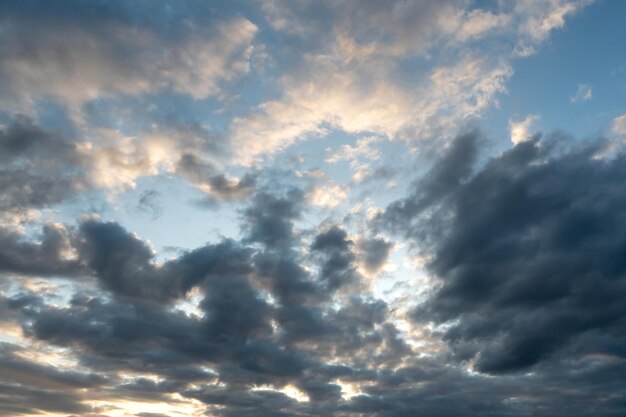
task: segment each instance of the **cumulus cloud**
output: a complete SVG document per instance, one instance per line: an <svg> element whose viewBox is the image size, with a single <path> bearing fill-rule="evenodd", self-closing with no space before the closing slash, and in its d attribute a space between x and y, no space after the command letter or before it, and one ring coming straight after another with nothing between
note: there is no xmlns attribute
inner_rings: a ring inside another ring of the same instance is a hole
<svg viewBox="0 0 626 417"><path fill-rule="evenodd" d="M515 145L521 142L529 140L532 136L532 131L533 125L541 118L537 115L530 114L525 118L519 121L509 120L509 126L510 136L511 142Z"/></svg>
<svg viewBox="0 0 626 417"><path fill-rule="evenodd" d="M615 226L621 223L623 208L623 154L609 160L598 159L597 155L602 149L601 142L567 150L560 139L535 139L517 144L513 149L491 159L474 173L468 169L474 165L477 140L475 134L459 138L449 152L441 159L412 195L389 206L380 219L391 227L404 232L416 246L435 253L427 268L441 280L441 285L426 302L415 310L413 319L449 323L444 338L450 343L459 360L472 362L477 371L496 374L526 370L532 367L550 366L562 360L582 360L588 355L610 355L621 361L624 357L622 350L611 348L623 344L619 331L625 312L621 307L623 267L617 255L623 249L622 233Z"/></svg>

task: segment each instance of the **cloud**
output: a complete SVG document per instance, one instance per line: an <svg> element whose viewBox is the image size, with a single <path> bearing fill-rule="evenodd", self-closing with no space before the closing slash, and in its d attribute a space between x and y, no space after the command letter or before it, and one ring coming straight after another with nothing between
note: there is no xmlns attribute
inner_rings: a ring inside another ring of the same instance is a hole
<svg viewBox="0 0 626 417"><path fill-rule="evenodd" d="M4 272L40 276L60 276L67 277L78 276L86 272L85 268L75 255L72 241L73 237L70 231L60 224L43 225L39 240L34 242L26 239L24 234L10 229L0 228L0 270Z"/></svg>
<svg viewBox="0 0 626 417"><path fill-rule="evenodd" d="M611 127L612 133L618 136L626 136L626 114L619 116L614 119Z"/></svg>
<svg viewBox="0 0 626 417"><path fill-rule="evenodd" d="M3 194L0 198L0 207L7 212L18 212L31 208L39 209L48 207L71 197L89 185L85 180L80 149L71 141L61 135L48 132L39 127L30 117L16 114L10 121L8 125L0 128L0 160L4 164L0 171L0 190Z"/></svg>
<svg viewBox="0 0 626 417"><path fill-rule="evenodd" d="M511 142L515 145L524 141L529 140L532 136L531 130L533 126L541 117L531 114L525 118L519 121L509 120L509 126L510 136Z"/></svg>
<svg viewBox="0 0 626 417"><path fill-rule="evenodd" d="M255 187L255 174L247 173L240 179L231 178L217 168L209 159L214 159L219 152L203 149L203 138L197 133L160 127L159 133L147 131L135 136L126 136L115 130L103 128L91 130L89 138L76 137L69 134L70 128L52 132L41 127L29 116L15 114L5 126L0 126L0 161L4 163L0 171L0 206L5 214L25 214L28 209L39 210L53 207L87 191L98 189L113 193L135 187L138 179L147 176L154 176L164 172L177 174L186 179L198 189L212 198L224 201L240 199L249 195Z"/></svg>
<svg viewBox="0 0 626 417"><path fill-rule="evenodd" d="M324 406L331 415L336 413L341 389L333 382L337 377L350 378L357 372L368 374L367 381L377 377L364 369L367 349L387 347L376 358L382 364L397 364L401 357L410 353L392 324L386 322L388 311L383 301L341 293L342 288L360 283L354 246L344 230L335 225L316 234L310 247L304 245L293 223L299 218L304 193L293 188L277 194L259 192L242 214L243 225L249 232L243 242L225 241L203 246L160 264L148 243L116 223L85 219L67 238L85 280L69 288L68 301L51 301L49 293L35 292L25 285L16 292L0 292L0 311L9 323L19 320L24 333L21 342L61 348L73 354L84 372L53 372L35 364L25 365L38 379L31 378L24 370L19 379L10 378L14 399L36 394L43 384L72 384L77 387L75 399L69 391L63 406L75 413L101 401L109 401L113 408L122 400L172 402L172 394L199 401L219 416L280 408L284 414L313 413L311 407ZM54 412L62 409L43 397L22 410ZM189 302L198 313L190 314L178 307ZM72 275L58 267L54 270L62 281ZM4 269L18 274L26 272L14 263ZM295 390L310 401L295 400L287 394ZM100 387L98 396L85 389L95 384ZM29 264L32 271L45 277L46 271ZM7 409L17 409L0 396ZM52 247L45 240L41 248ZM275 387L259 391L259 386ZM338 359L342 365L330 363Z"/></svg>
<svg viewBox="0 0 626 417"><path fill-rule="evenodd" d="M347 201L348 197L348 192L347 188L329 181L324 184L313 186L307 195L307 201L312 205L321 207L334 208Z"/></svg>
<svg viewBox="0 0 626 417"><path fill-rule="evenodd" d="M384 214L387 221L411 220L412 226L396 223L415 243L430 242L436 254L430 267L444 282L414 315L409 332L428 332L419 321L456 319L471 333L461 333L458 326L450 323L444 333L451 350L416 351L407 343L408 335L395 326L391 307L383 301L346 289L362 281L357 266L362 262L377 270L387 257L391 242L378 238L353 241L341 226L328 224L313 231L298 230L295 223L301 216L303 193L292 189L281 193L259 192L242 213L242 225L248 236L242 242L228 241L209 243L160 264L147 242L117 224L86 219L70 241L103 290L81 284L70 288L69 300L60 302L24 286L0 293L1 326L17 320L24 332L20 343L60 350L78 364L65 370L23 358L25 349L0 346L0 383L9 396L0 396L1 409L7 415L49 412L107 415L132 404L151 404L182 413L209 412L219 416L248 415L330 415L393 417L400 415L524 415L538 407L555 417L565 410L572 415L587 415L600 404L598 398L623 385L619 329L622 295L619 270L620 231L612 225L596 232L575 213L588 209L615 221L623 194L606 191L598 201L589 185L599 180L620 188L621 159L606 162L593 158L591 150L554 154L545 143L525 142L474 170L480 135L475 131L454 142L416 189L416 193ZM535 350L555 348L551 357L542 357L535 373L491 377L468 372L462 359L477 353L476 370L497 374L507 370L516 346L532 341ZM477 296L460 285L474 264L485 275L491 297ZM520 199L509 202L522 184L529 184L527 199L554 200L555 205L525 205L511 210ZM524 257L490 248L517 243ZM556 347L537 337L543 333L565 341ZM601 404L602 409L618 412L623 406L617 401ZM471 221L495 222L490 234L478 233L484 223ZM417 226L416 218L427 214L435 222ZM191 314L180 308L182 302L191 304L199 314ZM486 182L495 185L490 193L476 191ZM567 324L557 332L549 324L554 321ZM594 257L580 257L575 251L584 249ZM580 329L576 316L590 318ZM545 391L546 384L560 388ZM532 228L538 218L542 228Z"/></svg>
<svg viewBox="0 0 626 417"><path fill-rule="evenodd" d="M319 69L322 76L315 76L303 86L301 82L287 87L283 99L262 104L258 112L247 117L235 119L232 128L234 160L243 165L249 165L259 160L263 155L278 152L296 141L321 135L328 130L325 126L354 134L373 132L390 139L398 138L433 137L458 122L475 117L493 103L496 95L504 90L504 82L512 73L510 67L503 63L491 63L479 57L467 57L454 65L435 68L419 86L411 91L389 82L382 74L354 74L338 68L328 67L324 58L320 57L321 63L312 62L313 67L322 63L326 68ZM366 75L370 81L364 83Z"/></svg>
<svg viewBox="0 0 626 417"><path fill-rule="evenodd" d="M358 243L358 248L360 251L360 255L365 268L369 272L378 272L384 265L387 261L390 252L393 247L393 243L381 238L373 238L371 239L361 239Z"/></svg>
<svg viewBox="0 0 626 417"><path fill-rule="evenodd" d="M456 39L460 41L474 40L483 36L488 33L497 29L501 30L511 21L511 16L504 13L499 14L495 14L490 11L477 9L466 13L463 17L460 25L455 34Z"/></svg>
<svg viewBox="0 0 626 417"><path fill-rule="evenodd" d="M160 264L155 263L155 254L149 244L126 230L118 224L111 222L105 223L94 220L86 220L80 224L78 237L79 241L77 249L81 258L93 271L95 275L104 288L120 296L166 302L184 296L187 292L213 274L244 273L248 270L245 261L251 254L244 249L239 248L232 242L226 241L214 246L210 245L185 253L179 258Z"/></svg>
<svg viewBox="0 0 626 417"><path fill-rule="evenodd" d="M335 290L342 286L358 280L356 269L354 264L356 259L355 255L352 250L353 242L349 240L346 232L338 227L334 226L329 229L317 235L312 246L312 250L324 254L325 260L320 275L323 283L331 290Z"/></svg>
<svg viewBox="0 0 626 417"><path fill-rule="evenodd" d="M389 139L402 138L433 137L448 130L442 128L475 117L494 102L496 94L504 90L504 82L511 74L511 69L505 60L488 58L482 52L471 50L465 53L455 50L457 39L450 48L455 59L445 63L435 60L435 70L421 74L401 74L398 69L404 59L424 55L443 37L450 37L456 30L461 38L476 37L502 24L493 13L479 10L466 13L449 2L394 2L385 5L373 2L365 6L352 2L343 3L339 8L319 8L317 12L323 14L325 20L310 19L313 11L276 1L267 7L278 31L285 31L298 39L308 27L331 26L317 31L325 34L318 45L306 45L305 53L298 54L294 70L281 78L282 97L261 103L253 113L234 119L231 129L235 162L247 165L257 162L265 155L276 153L297 141L320 136L332 128L355 134L371 132ZM368 40L367 31L381 32L375 40Z"/></svg>
<svg viewBox="0 0 626 417"><path fill-rule="evenodd" d="M161 22L158 15L167 12L168 5L164 4L152 9L155 18L151 23L138 21L133 16L137 11L123 5L116 6L90 2L32 2L31 7L3 4L3 16L2 49L0 53L0 83L5 99L11 97L26 106L28 102L42 96L52 96L74 106L104 96L119 94L140 94L168 90L189 95L197 99L220 93L220 82L231 80L248 70L248 60L257 27L242 17L214 22L210 25L201 25L190 9L189 16L179 16L180 29L176 34L163 29L160 24L176 24L174 18L169 22Z"/></svg>
<svg viewBox="0 0 626 417"><path fill-rule="evenodd" d="M329 153L333 154L326 158L325 162L332 164L336 163L342 160L354 161L360 158L371 160L376 160L380 158L381 154L379 150L372 146L374 144L380 140L380 138L373 136L365 136L367 137L362 137L357 140L355 146L347 145L342 145L338 151L328 149Z"/></svg>
<svg viewBox="0 0 626 417"><path fill-rule="evenodd" d="M331 7L323 2L313 9L307 3L297 4L275 1L263 6L271 25L280 34L287 37L286 49L293 48L285 65L286 73L279 79L280 95L261 103L256 110L235 118L230 127L235 163L251 165L300 141L319 137L334 129L353 134L374 133L386 139L404 139L411 142L427 139L449 139L470 120L478 118L484 111L497 103L497 96L505 91L505 83L513 73L511 62L515 57L531 55L547 39L551 32L564 26L565 19L585 7L590 1L554 1L547 2L518 2L509 5L501 4L490 9L472 8L453 2L371 2L366 5L346 1L339 7ZM429 69L406 73L403 66L412 59L428 59L432 64ZM486 50L472 41L485 37L502 47ZM324 34L313 37L311 33Z"/></svg>
<svg viewBox="0 0 626 417"><path fill-rule="evenodd" d="M299 218L303 207L303 201L304 197L302 191L295 189L291 189L286 192L285 196L278 196L265 191L256 194L253 200L253 204L244 211L244 217L247 234L247 241L262 243L269 248L278 248L291 246L294 235L293 221Z"/></svg>
<svg viewBox="0 0 626 417"><path fill-rule="evenodd" d="M584 101L588 101L592 99L592 87L586 84L580 84L574 96L570 97L570 99L572 103L576 103Z"/></svg>
<svg viewBox="0 0 626 417"><path fill-rule="evenodd" d="M449 324L443 335L461 361L470 361L478 371L492 374L525 371L533 367L548 367L561 360L582 360L586 355L603 354L623 358L624 350L612 348L623 343L618 331L626 312L619 301L623 295L623 266L618 256L623 246L622 232L619 228L625 203L623 197L623 154L609 160L597 158L603 144L593 143L581 148L567 149L559 138L541 140L537 138L517 144L514 148L488 161L474 173L467 170L474 164L477 140L472 135L461 137L433 168L412 195L389 206L380 219L405 234L416 246L435 255L427 268L441 280L441 285L426 302L414 311L414 320Z"/></svg>
<svg viewBox="0 0 626 417"><path fill-rule="evenodd" d="M224 174L220 173L209 163L203 161L195 155L190 153L187 153L182 155L177 164L176 171L190 180L197 188L211 196L227 200L238 199L250 195L254 189L256 180L253 174L246 174L240 179L228 178Z"/></svg>
<svg viewBox="0 0 626 417"><path fill-rule="evenodd" d="M519 29L520 38L515 47L514 54L518 56L526 56L531 55L536 52L536 47L546 40L550 34L555 30L563 28L565 24L565 18L576 13L593 2L593 0L552 0L547 2L543 2L538 0L529 0L531 1L517 2L514 7L516 13L523 17Z"/></svg>

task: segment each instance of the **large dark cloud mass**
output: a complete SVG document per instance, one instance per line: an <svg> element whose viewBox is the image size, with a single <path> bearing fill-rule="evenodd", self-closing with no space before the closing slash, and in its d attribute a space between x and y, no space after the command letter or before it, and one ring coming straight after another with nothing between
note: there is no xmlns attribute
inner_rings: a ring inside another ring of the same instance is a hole
<svg viewBox="0 0 626 417"><path fill-rule="evenodd" d="M478 371L494 374L528 371L540 367L549 367L561 361L598 357L619 363L625 358L626 309L623 300L626 295L626 156L622 153L603 157L601 143L574 146L568 150L563 138L534 139L520 144L473 171L477 150L478 136L470 133L458 139L416 188L412 195L391 205L380 219L393 228L403 229L414 244L433 255L428 267L441 281L441 286L426 303L415 310L414 320L451 323L444 334L460 360L471 361Z"/></svg>
<svg viewBox="0 0 626 417"><path fill-rule="evenodd" d="M87 374L65 374L54 376L54 368L40 370L58 379L66 378L79 385L84 380L105 388L111 399L121 395L144 399L164 399L173 392L202 401L214 415L257 415L261 409L268 415L317 415L319 408L325 414L333 414L341 401L341 390L334 379L375 381L378 377L372 359L386 367L395 365L412 350L399 338L397 329L387 321L388 309L384 302L354 295L339 305L333 305L332 294L343 285L359 279L350 243L345 232L336 226L317 235L311 248L320 263L319 274L304 269L305 256L295 250L301 247L293 222L301 214L303 192L291 190L280 196L263 191L243 213L248 236L243 241L261 245L256 247L228 240L202 247L160 264L148 244L116 223L85 219L77 229L68 230L65 241L76 253L69 265L76 267L65 272L53 266L68 263L56 248L59 244L53 229L46 229L41 242L21 246L43 260L29 270L16 261L6 263L5 270L22 273L91 276L95 285L105 292L76 291L66 306L56 306L40 295L26 290L1 300L8 317L19 320L27 337L72 350L83 368L104 376L96 380ZM309 402L300 403L280 392L268 390L249 391L255 386L283 387L292 385L308 396ZM14 379L12 370L3 376L8 388L26 399L31 389L28 378ZM192 290L200 295L197 314L187 314L174 306ZM119 372L153 373L163 379L160 383L140 378L131 383L121 380ZM80 412L83 406L80 391L61 396L66 399L65 412ZM43 399L29 408L24 404L21 413L59 410L59 401L39 406ZM15 412L14 400L0 396L4 416ZM35 373L40 365L29 362L22 365ZM55 386L49 389L64 392L65 388Z"/></svg>

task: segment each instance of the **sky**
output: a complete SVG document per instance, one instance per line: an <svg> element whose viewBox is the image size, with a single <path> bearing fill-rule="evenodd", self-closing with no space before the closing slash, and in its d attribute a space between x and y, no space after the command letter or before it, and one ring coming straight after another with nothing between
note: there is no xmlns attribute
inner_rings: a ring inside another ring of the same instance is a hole
<svg viewBox="0 0 626 417"><path fill-rule="evenodd" d="M0 416L97 417L308 417L429 417L626 416L626 2L615 0L184 0L0 0Z"/></svg>

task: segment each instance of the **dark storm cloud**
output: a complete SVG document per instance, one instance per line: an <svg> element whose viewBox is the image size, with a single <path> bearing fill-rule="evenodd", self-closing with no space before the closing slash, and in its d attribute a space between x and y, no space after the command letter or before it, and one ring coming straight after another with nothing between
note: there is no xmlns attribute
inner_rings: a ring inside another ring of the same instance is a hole
<svg viewBox="0 0 626 417"><path fill-rule="evenodd" d="M20 369L19 381L9 372L2 373L11 381L0 388L8 415L33 412L36 408L86 414L80 396L69 393L56 397L39 395L42 386L99 387L102 398L164 401L171 392L203 401L216 416L254 415L353 416L365 414L380 417L392 417L424 414L439 416L527 415L540 409L543 415L562 416L561 409L572 415L588 415L597 411L597 396L606 395L606 389L619 391L622 365L606 358L580 357L578 365L554 363L539 374L497 379L469 375L462 369L450 365L447 355L419 358L388 321L389 311L384 302L355 296L342 300L340 307L330 304L315 276L299 266L302 261L294 250L270 248L251 253L231 242L197 248L151 271L152 253L143 241L114 224L91 221L83 229L83 238L97 242L86 255L101 280L113 271L102 265L119 264L127 279L146 279L143 274L155 272L159 280L143 282L148 286L170 285L155 270L167 271L178 289L196 285L201 292L200 316L191 316L151 300L161 300L159 291L142 290L129 299L123 285L119 291L126 296L112 298L75 294L69 304L61 307L48 304L42 297L26 293L13 296L1 303L19 315L27 337L71 349L89 373L63 372L22 361L8 350L1 365L10 370ZM341 254L353 246L342 229L332 226L314 240L315 251ZM249 389L264 384L280 387L291 384L309 396L309 402L299 402L277 391ZM337 380L360 384L363 393L344 401ZM115 375L118 371L158 374L160 381L138 377L120 382ZM618 415L621 400L617 397L602 406L608 415ZM270 303L259 287L273 296L277 303ZM33 406L18 408L18 401L28 401ZM567 392L585 392L584 397L575 397ZM40 376L36 381L29 381L29 373ZM257 200L263 206L269 196ZM291 245L299 238L293 233ZM229 259L226 248L234 251Z"/></svg>
<svg viewBox="0 0 626 417"><path fill-rule="evenodd" d="M157 267L152 261L154 255L151 249L145 242L128 232L116 223L103 223L96 221L86 221L80 225L80 234L84 239L81 248L81 255L95 272L104 287L122 295L135 296L142 296L159 299L165 296L164 292L169 292L168 288L163 287L169 283L161 283Z"/></svg>
<svg viewBox="0 0 626 417"><path fill-rule="evenodd" d="M300 307L318 302L323 296L320 289L312 279L310 275L301 265L301 260L292 252L277 254L269 252L260 252L255 254L254 261L257 271L259 282L270 290L273 295L277 297L279 302L286 307Z"/></svg>
<svg viewBox="0 0 626 417"><path fill-rule="evenodd" d="M441 279L442 287L415 312L415 320L434 320L441 323L456 320L444 334L460 359L474 359L480 372L499 373L523 370L563 356L574 358L591 354L613 355L617 358L626 358L624 327L626 323L626 309L622 301L626 295L626 227L626 156L622 153L600 159L601 143L568 149L559 137L543 140L537 137L487 161L475 174L471 172L477 150L478 135L470 134L459 138L409 197L390 205L379 220L397 230L405 229L413 244L435 254L428 268Z"/></svg>
<svg viewBox="0 0 626 417"><path fill-rule="evenodd" d="M74 276L86 272L79 260L75 259L67 259L63 252L71 250L71 234L64 228L54 225L43 225L40 240L35 242L24 239L23 235L11 230L0 228L0 271L20 274L44 276Z"/></svg>
<svg viewBox="0 0 626 417"><path fill-rule="evenodd" d="M234 242L228 241L213 245L208 245L186 253L175 259L158 266L153 259L155 255L147 243L126 230L117 223L105 223L93 220L87 220L80 225L79 236L82 238L79 245L79 251L86 264L94 271L96 276L103 286L118 295L135 297L151 300L165 301L181 296L210 276L216 276L245 274L250 271L248 264L251 252L238 246Z"/></svg>
<svg viewBox="0 0 626 417"><path fill-rule="evenodd" d="M254 196L252 203L243 213L245 222L244 226L247 237L246 241L264 244L269 249L285 249L294 243L294 232L293 221L300 217L304 202L304 194L301 190L295 189L290 189L283 195L275 195L262 190Z"/></svg>
<svg viewBox="0 0 626 417"><path fill-rule="evenodd" d="M428 236L421 229L427 228L433 230L441 225L438 218L432 218L427 222L421 221L424 215L428 215L427 210L433 206L437 207L445 204L447 197L457 189L465 178L470 175L477 153L476 145L480 138L479 133L475 131L459 137L455 140L428 173L415 186L414 192L408 197L394 202L387 207L383 216L379 220L389 227L396 231L405 233L409 236L420 234L421 240Z"/></svg>
<svg viewBox="0 0 626 417"><path fill-rule="evenodd" d="M344 285L355 282L359 279L355 264L356 257L352 251L354 244L351 240L349 240L345 231L334 225L328 230L316 236L312 246L313 251L323 254L324 262L320 272L320 277L326 288L332 291L336 290Z"/></svg>
<svg viewBox="0 0 626 417"><path fill-rule="evenodd" d="M206 334L210 339L236 346L242 344L251 339L256 339L271 335L272 329L269 320L271 316L271 307L263 300L259 296L257 292L244 277L224 276L216 277L208 281L205 288L205 297L199 306L207 313Z"/></svg>

